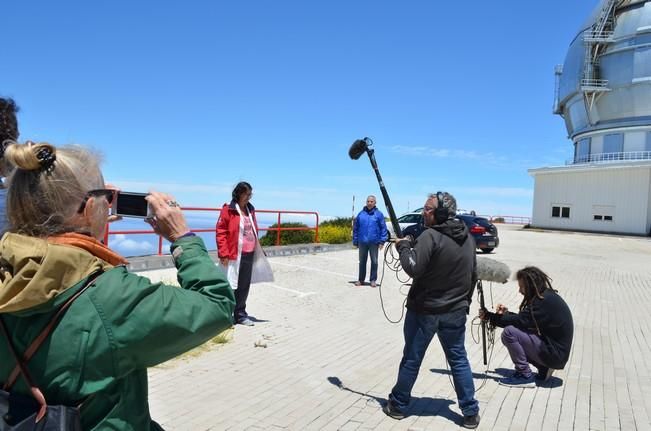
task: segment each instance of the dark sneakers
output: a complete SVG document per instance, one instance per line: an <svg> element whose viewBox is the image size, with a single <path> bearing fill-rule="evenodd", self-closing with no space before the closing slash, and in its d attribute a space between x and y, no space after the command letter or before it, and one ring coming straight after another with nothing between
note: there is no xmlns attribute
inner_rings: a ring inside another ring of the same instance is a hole
<svg viewBox="0 0 651 431"><path fill-rule="evenodd" d="M469 429L473 429L477 428L480 422L480 417L479 413L471 416L464 416L463 421L463 427Z"/></svg>
<svg viewBox="0 0 651 431"><path fill-rule="evenodd" d="M407 416L406 415L395 407L393 405L391 401L392 400L388 400L386 404L382 407L382 411L388 416L394 419L399 420L403 419Z"/></svg>
<svg viewBox="0 0 651 431"><path fill-rule="evenodd" d="M510 377L504 378L499 381L499 384L505 386L519 388L531 388L535 387L535 380L533 374L526 376L520 372L516 372Z"/></svg>

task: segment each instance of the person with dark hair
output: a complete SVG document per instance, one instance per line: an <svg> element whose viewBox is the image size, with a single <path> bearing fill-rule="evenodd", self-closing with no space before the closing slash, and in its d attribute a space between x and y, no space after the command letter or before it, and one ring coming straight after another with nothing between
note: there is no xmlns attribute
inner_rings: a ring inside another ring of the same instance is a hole
<svg viewBox="0 0 651 431"><path fill-rule="evenodd" d="M7 227L6 214L6 195L5 178L9 173L9 166L4 157L5 150L10 143L17 141L19 135L16 114L19 110L12 98L0 98L0 233L4 231Z"/></svg>
<svg viewBox="0 0 651 431"><path fill-rule="evenodd" d="M378 274L378 251L382 249L388 237L388 233L384 216L376 206L376 196L369 195L366 201L366 205L355 218L353 226L353 246L359 248L359 258L358 279L355 283L355 286L361 286L364 282L366 274L367 257L371 256L370 274L369 279L371 287L375 288Z"/></svg>
<svg viewBox="0 0 651 431"><path fill-rule="evenodd" d="M155 217L150 222L155 232L170 242L179 286L154 283L147 278L128 272L124 258L100 242L105 233L109 208L116 193L105 185L96 154L80 146L55 147L46 143L10 144L4 156L14 167L8 181L7 214L10 227L0 241L0 380L4 391L10 393L9 411L4 411L2 420L27 428L31 423L20 422L34 414L34 403L21 402L21 397L29 401L37 386L45 397L38 403L78 408L81 430L162 430L150 416L148 402L147 369L177 356L209 340L231 326L234 297L225 275L215 266L202 240L190 231L179 205L171 195L152 191L146 198ZM32 382L19 377L11 350L25 360ZM40 349L32 350L33 343L50 324L55 325ZM47 417L32 429L51 428ZM71 298L76 298L63 314L58 313Z"/></svg>
<svg viewBox="0 0 651 431"><path fill-rule="evenodd" d="M509 312L506 306L498 303L495 313L480 309L479 315L481 319L490 321L494 325L504 328L501 338L502 342L507 349L515 367L514 374L501 380L500 385L515 387L535 387L535 380L544 381L550 378L554 370L564 368L569 358L573 337L573 319L569 306L552 287L550 277L537 267L529 265L516 273L520 293L524 297L519 307L519 313ZM539 373L534 377L529 364L534 364Z"/></svg>
<svg viewBox="0 0 651 431"><path fill-rule="evenodd" d="M233 319L234 323L249 326L255 326L246 310L246 304L252 280L254 262L261 260L270 275L271 271L258 240L258 227L254 207L250 202L252 195L252 186L247 182L241 181L233 189L231 202L223 205L216 227L216 240L220 265L224 270L235 293L236 302Z"/></svg>
<svg viewBox="0 0 651 431"><path fill-rule="evenodd" d="M411 398L411 392L417 378L424 356L433 337L437 335L450 367L458 402L463 415L463 427L476 428L479 424L479 405L475 397L475 390L472 373L465 348L465 338L466 322L476 275L475 243L466 225L456 217L456 201L450 193L439 192L428 196L423 211L425 229L415 241L408 237L395 239L403 270L413 278L406 305L407 309L403 330L405 343L396 383L388 397L382 412L395 419L405 418Z"/></svg>

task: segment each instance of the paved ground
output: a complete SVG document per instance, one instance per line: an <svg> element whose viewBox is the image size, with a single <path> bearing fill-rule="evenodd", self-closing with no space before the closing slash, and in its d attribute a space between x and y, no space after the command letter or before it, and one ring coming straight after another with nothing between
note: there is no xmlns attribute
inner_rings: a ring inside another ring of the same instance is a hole
<svg viewBox="0 0 651 431"><path fill-rule="evenodd" d="M423 363L408 418L398 422L385 416L380 409L395 381L403 344L400 324L388 323L380 307L380 290L390 319L399 319L404 297L394 273L386 272L382 289L352 286L358 266L355 249L318 254L270 258L277 280L272 284L253 285L248 309L259 321L254 328L237 326L229 344L212 345L150 370L150 402L153 417L169 430L458 430L461 419L440 345L434 340ZM514 270L528 264L536 264L548 272L574 312L575 338L571 359L565 369L557 373L549 386L532 389L510 389L498 385L495 379L509 372L511 363L498 338L487 372L481 361L481 348L470 336L478 331L468 323L467 344L477 385L482 417L480 429L507 430L651 430L651 317L651 239L521 230L513 225L500 227L501 245L490 257L505 262ZM514 308L520 303L515 281L502 285L484 286L495 302L502 302ZM170 270L142 273L152 278L172 280L176 277Z"/></svg>

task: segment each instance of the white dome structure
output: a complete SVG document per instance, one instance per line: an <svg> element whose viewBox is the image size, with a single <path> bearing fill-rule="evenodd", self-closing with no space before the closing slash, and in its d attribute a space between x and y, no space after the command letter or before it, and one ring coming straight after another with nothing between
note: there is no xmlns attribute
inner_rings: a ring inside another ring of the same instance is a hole
<svg viewBox="0 0 651 431"><path fill-rule="evenodd" d="M573 158L567 161L565 166L530 169L529 173L535 178L534 203L532 224L541 227L639 234L649 234L651 229L651 1L621 0L601 0L589 18L572 40L564 65L556 68L556 87L554 113L561 115L574 146Z"/></svg>

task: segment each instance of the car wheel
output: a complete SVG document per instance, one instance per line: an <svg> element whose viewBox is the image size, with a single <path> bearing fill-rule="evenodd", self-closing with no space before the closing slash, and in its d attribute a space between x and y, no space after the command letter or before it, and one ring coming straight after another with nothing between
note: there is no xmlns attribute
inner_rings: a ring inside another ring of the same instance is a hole
<svg viewBox="0 0 651 431"><path fill-rule="evenodd" d="M490 253L495 249L493 248L482 248L480 249L483 253L487 254Z"/></svg>

